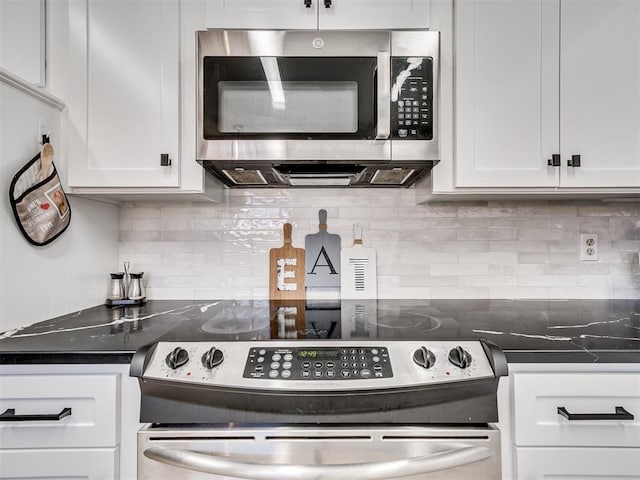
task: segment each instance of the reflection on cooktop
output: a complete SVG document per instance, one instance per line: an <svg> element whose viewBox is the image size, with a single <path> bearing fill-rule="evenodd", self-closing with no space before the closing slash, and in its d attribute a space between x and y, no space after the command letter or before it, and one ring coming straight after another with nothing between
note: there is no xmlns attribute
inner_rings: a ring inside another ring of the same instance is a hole
<svg viewBox="0 0 640 480"><path fill-rule="evenodd" d="M382 300L362 301L343 301L330 304L309 303L302 300L298 301L229 301L224 308L212 311L210 317L182 323L161 339L168 341L186 340L199 341L268 340L273 339L286 340L363 339L405 339L429 336L437 330L444 330L443 334L457 332L457 322L435 310L433 312L421 301L387 302Z"/></svg>

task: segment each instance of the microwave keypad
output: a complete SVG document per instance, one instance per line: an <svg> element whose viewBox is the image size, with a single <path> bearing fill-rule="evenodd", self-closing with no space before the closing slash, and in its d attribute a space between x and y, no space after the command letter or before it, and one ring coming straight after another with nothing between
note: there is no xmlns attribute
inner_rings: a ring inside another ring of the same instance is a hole
<svg viewBox="0 0 640 480"><path fill-rule="evenodd" d="M431 57L422 58L420 63L416 62L416 57L392 57L391 63L392 71L392 84L398 92L397 98L392 98L391 114L392 126L392 139L406 139L429 140L433 138L432 112L433 108L433 66Z"/></svg>

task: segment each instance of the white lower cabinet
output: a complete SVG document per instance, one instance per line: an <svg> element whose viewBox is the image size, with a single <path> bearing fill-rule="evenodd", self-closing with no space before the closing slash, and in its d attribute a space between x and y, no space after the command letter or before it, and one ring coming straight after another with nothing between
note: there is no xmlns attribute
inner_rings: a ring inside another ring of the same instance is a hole
<svg viewBox="0 0 640 480"><path fill-rule="evenodd" d="M563 479L572 480L581 479L596 480L631 479L640 478L640 450L631 448L516 448L517 478L521 480L558 480Z"/></svg>
<svg viewBox="0 0 640 480"><path fill-rule="evenodd" d="M71 449L36 449L0 450L0 478L7 479L64 479L111 480L119 478L119 457L118 447L112 448L90 449L75 448Z"/></svg>
<svg viewBox="0 0 640 480"><path fill-rule="evenodd" d="M510 366L510 383L511 407L508 436L513 454L513 466L504 470L504 478L523 480L585 478L592 480L617 479L640 479L640 370L637 364L603 365L516 365Z"/></svg>
<svg viewBox="0 0 640 480"><path fill-rule="evenodd" d="M50 479L127 480L136 478L136 433L138 429L139 396L137 382L128 376L128 365L15 365L0 367L0 479Z"/></svg>

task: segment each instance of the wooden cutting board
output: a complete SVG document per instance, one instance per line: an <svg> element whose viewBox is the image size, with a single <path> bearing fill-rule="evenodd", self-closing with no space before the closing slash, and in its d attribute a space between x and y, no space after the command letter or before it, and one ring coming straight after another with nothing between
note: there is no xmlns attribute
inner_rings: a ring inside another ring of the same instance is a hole
<svg viewBox="0 0 640 480"><path fill-rule="evenodd" d="M354 227L354 246L343 248L341 254L341 297L344 299L373 299L377 298L377 254L374 248L363 246L362 237L362 226L357 223Z"/></svg>
<svg viewBox="0 0 640 480"><path fill-rule="evenodd" d="M305 262L306 266L305 283L307 290L316 288L325 289L325 288L334 289L338 292L341 285L340 274L341 264L340 260L341 250L341 243L340 236L336 234L331 234L327 232L327 211L322 208L319 212L319 229L318 233L305 235Z"/></svg>
<svg viewBox="0 0 640 480"><path fill-rule="evenodd" d="M292 246L292 225L286 222L283 229L284 235L284 245L279 248L272 248L269 253L270 257L269 264L270 269L269 284L269 298L272 300L285 300L304 299L305 291L305 251L301 248L296 248Z"/></svg>

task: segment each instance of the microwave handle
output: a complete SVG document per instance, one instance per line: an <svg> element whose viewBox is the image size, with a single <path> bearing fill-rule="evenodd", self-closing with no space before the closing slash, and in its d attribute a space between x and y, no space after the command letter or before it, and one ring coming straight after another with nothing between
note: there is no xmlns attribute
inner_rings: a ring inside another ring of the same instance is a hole
<svg viewBox="0 0 640 480"><path fill-rule="evenodd" d="M377 57L378 72L377 73L377 131L376 140L381 140L388 139L390 135L390 102L391 90L390 83L391 71L390 52L378 52Z"/></svg>

